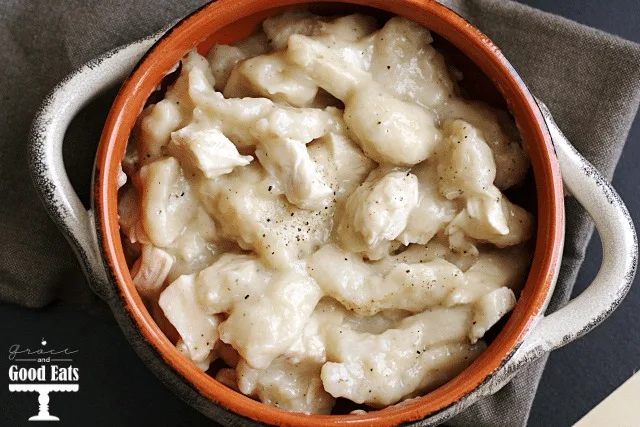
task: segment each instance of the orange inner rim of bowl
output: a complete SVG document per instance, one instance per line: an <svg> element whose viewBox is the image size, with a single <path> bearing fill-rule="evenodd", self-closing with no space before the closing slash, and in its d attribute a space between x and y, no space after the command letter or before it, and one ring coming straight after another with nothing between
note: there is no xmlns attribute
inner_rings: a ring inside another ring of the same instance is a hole
<svg viewBox="0 0 640 427"><path fill-rule="evenodd" d="M380 410L354 415L303 415L268 406L227 388L199 369L179 353L155 323L133 285L121 244L117 211L117 171L132 129L147 99L170 69L191 49L196 47L203 54L215 43L233 43L249 36L265 18L295 4L312 3L304 0L274 0L269 2L254 0L221 0L203 8L180 23L156 44L125 82L114 103L106 122L99 148L96 164L95 198L105 259L119 289L120 299L145 338L167 363L206 397L224 408L254 420L266 423L293 426L318 426L338 424L362 425L392 425L421 419L444 409L459 401L482 383L508 359L546 305L559 268L564 230L564 208L560 172L543 118L532 97L513 69L487 37L450 10L432 0L350 0L322 2L367 6L410 18L445 38L471 59L491 80L506 100L530 155L537 190L538 222L535 253L530 273L517 305L506 324L484 353L464 371L446 384L422 397Z"/></svg>

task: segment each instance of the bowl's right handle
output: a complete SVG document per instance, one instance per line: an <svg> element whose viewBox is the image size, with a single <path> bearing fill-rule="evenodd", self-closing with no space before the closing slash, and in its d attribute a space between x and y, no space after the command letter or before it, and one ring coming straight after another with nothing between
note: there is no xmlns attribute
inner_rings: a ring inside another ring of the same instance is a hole
<svg viewBox="0 0 640 427"><path fill-rule="evenodd" d="M514 372L522 365L548 352L567 344L589 332L609 316L619 305L627 293L634 279L638 258L638 242L632 219L626 207L614 189L600 173L569 143L553 120L547 107L538 101L549 130L559 162L565 187L584 207L593 219L602 241L603 251L602 265L594 281L577 297L570 301L567 305L553 313L540 319L524 342L505 367L509 371Z"/></svg>
<svg viewBox="0 0 640 427"><path fill-rule="evenodd" d="M97 243L93 210L86 210L69 181L63 162L62 147L65 134L70 123L80 110L99 94L123 80L134 66L160 35L159 33L151 37L111 51L81 67L66 78L51 91L36 114L30 130L28 152L31 175L40 198L49 215L67 239L79 260L90 285L95 292L104 299L109 298L110 288Z"/></svg>

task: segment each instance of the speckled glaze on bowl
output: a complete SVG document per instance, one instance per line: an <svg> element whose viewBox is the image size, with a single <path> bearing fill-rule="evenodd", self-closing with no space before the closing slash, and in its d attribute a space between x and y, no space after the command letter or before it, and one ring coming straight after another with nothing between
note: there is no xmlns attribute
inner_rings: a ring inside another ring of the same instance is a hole
<svg viewBox="0 0 640 427"><path fill-rule="evenodd" d="M631 220L624 205L610 185L573 148L557 128L545 106L534 98L496 46L478 30L446 7L429 0L349 0L324 2L321 7L326 10L343 10L346 4L371 7L413 19L448 41L476 64L500 92L516 122L531 159L537 196L537 241L532 268L516 307L506 324L484 353L470 366L453 380L422 397L367 414L319 416L288 412L264 405L225 387L197 368L179 353L154 322L134 287L123 253L117 217L117 171L133 126L148 97L185 53L196 46L204 54L213 43L231 43L249 36L263 19L295 4L318 3L302 0L221 0L206 5L166 31L108 53L78 70L53 90L36 116L30 138L30 164L34 182L49 213L74 248L84 267L91 286L110 306L124 333L151 370L178 395L191 405L222 424L245 425L262 424L295 426L368 425L391 426L407 423L435 425L458 413L481 397L495 392L510 379L519 368L547 352L568 343L592 329L617 307L631 285L637 262L637 241ZM564 241L563 177L565 185L594 218L603 242L604 261L598 276L585 292L562 309L545 318L544 313L557 279ZM61 157L62 138L71 118L97 93L125 76L134 67L124 83L107 118L96 159L93 189L93 207L88 212L83 208L67 178Z"/></svg>

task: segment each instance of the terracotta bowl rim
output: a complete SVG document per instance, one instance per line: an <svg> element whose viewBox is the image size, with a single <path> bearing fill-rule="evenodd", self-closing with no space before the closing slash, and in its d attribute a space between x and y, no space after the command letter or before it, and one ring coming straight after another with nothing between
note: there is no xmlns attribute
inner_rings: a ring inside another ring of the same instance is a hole
<svg viewBox="0 0 640 427"><path fill-rule="evenodd" d="M113 104L106 121L97 154L94 193L98 235L102 254L118 295L116 304L122 305L144 338L161 358L188 384L213 403L251 420L276 425L315 426L341 424L359 425L393 425L423 419L449 408L490 379L513 354L546 307L559 270L564 232L564 207L561 177L551 138L541 113L533 97L513 68L489 38L448 8L432 0L333 0L318 2L303 0L221 0L206 4L177 23L149 49L124 83ZM285 6L315 3L343 3L373 7L408 17L419 22L430 22L426 26L451 42L481 68L488 75L505 98L530 151L538 195L537 240L533 263L526 285L509 320L485 352L466 370L448 383L424 396L388 408L359 415L307 415L289 412L262 404L227 388L197 368L177 351L151 318L132 282L121 244L117 213L117 170L133 125L147 98L171 67L163 63L174 58L173 65L189 50L205 40L201 29L210 27L209 34L241 18L259 12Z"/></svg>

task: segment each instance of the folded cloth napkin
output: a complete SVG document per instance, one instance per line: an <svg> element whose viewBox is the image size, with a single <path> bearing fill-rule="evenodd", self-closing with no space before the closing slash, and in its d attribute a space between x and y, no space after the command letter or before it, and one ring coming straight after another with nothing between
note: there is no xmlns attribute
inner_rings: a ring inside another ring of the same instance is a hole
<svg viewBox="0 0 640 427"><path fill-rule="evenodd" d="M0 301L41 308L57 298L71 301L91 311L108 313L100 300L91 293L72 252L45 213L30 183L25 148L27 131L35 109L49 90L70 71L105 51L150 34L201 5L204 0L164 0L131 2L127 0L68 0L64 2L41 0L1 0L0 31L0 53L5 79L0 88L3 110L0 118L0 236ZM640 100L640 46L607 34L511 1L495 0L441 0L478 27L497 43L535 95L546 103L566 135L582 154L610 179L613 173ZM454 426L516 426L525 424L546 359L542 359L521 372L498 393L479 402L448 423ZM65 159L71 180L85 204L89 206L89 184L94 154L106 113L116 89L87 107L72 124L65 142ZM566 244L560 276L549 310L556 310L568 300L593 227L588 217L575 201L568 199Z"/></svg>

